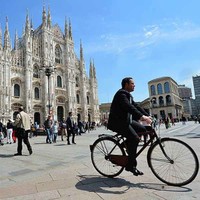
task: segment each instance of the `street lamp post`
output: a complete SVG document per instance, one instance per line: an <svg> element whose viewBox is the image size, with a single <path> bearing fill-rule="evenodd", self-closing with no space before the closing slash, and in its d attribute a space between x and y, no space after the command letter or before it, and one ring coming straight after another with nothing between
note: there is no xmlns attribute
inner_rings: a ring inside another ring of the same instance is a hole
<svg viewBox="0 0 200 200"><path fill-rule="evenodd" d="M52 107L50 99L50 77L54 71L55 70L52 66L48 66L46 67L45 68L45 72L44 70L46 77L47 75L48 81L48 106L47 104L48 110L48 114L50 115L51 114L50 111L51 107Z"/></svg>

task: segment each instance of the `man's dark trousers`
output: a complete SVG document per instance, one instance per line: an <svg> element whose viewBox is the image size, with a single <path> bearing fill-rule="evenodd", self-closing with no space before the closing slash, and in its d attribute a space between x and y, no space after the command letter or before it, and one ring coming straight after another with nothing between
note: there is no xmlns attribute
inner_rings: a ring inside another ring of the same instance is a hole
<svg viewBox="0 0 200 200"><path fill-rule="evenodd" d="M31 146L29 142L28 135L29 131L26 131L22 129L16 131L19 131L17 135L18 135L18 143L17 152L18 154L22 154L22 139L23 141L26 145L29 152L31 155L32 150Z"/></svg>
<svg viewBox="0 0 200 200"><path fill-rule="evenodd" d="M146 128L138 122L136 121L132 121L132 122L129 126L125 132L124 130L123 136L127 138L126 144L127 146L129 158L128 159L128 163L127 167L130 169L137 166L137 162L136 157L138 142L139 144L140 139L137 133L142 132L146 132Z"/></svg>

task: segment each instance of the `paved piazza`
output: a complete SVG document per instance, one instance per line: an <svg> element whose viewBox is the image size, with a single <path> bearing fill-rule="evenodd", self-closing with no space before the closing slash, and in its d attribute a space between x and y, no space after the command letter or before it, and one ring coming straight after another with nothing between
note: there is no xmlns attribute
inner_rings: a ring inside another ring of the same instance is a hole
<svg viewBox="0 0 200 200"><path fill-rule="evenodd" d="M0 199L19 200L43 200L58 199L62 200L66 199L83 200L130 200L134 199L147 200L195 200L200 199L200 175L198 174L195 180L191 183L183 187L174 187L165 185L156 178L148 167L146 160L146 150L138 159L138 168L144 172L144 176L136 177L125 171L117 177L113 179L107 178L100 175L96 172L91 163L89 145L93 143L99 134L104 133L112 133L101 126L95 130L76 137L77 145L67 145L66 141L61 141L59 136L57 143L53 144L45 144L45 136L40 136L29 139L33 148L33 153L30 157L24 144L23 146L23 156L15 157L12 155L16 152L17 144L6 144L0 147ZM200 125L193 122L187 122L186 126L179 123L166 130L163 124L160 129L160 136L175 137L185 141L194 148L199 158L200 152Z"/></svg>

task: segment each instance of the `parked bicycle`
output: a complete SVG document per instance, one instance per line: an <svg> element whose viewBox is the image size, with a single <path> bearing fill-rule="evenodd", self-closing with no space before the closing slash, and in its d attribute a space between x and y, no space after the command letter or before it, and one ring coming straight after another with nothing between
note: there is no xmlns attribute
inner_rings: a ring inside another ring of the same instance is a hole
<svg viewBox="0 0 200 200"><path fill-rule="evenodd" d="M193 181L197 175L199 170L199 162L196 154L192 148L186 143L180 140L173 138L166 137L160 138L154 129L150 131L139 133L139 136L143 136L145 139L145 141L141 148L138 148L137 157L142 153L145 148L149 147L147 154L147 159L148 165L155 176L161 181L168 185L175 186L183 186ZM91 156L92 163L94 167L101 175L112 178L118 176L124 169L128 161L128 157L127 150L126 139L122 135L118 134L113 135L105 134L101 134L97 140L90 146Z"/></svg>

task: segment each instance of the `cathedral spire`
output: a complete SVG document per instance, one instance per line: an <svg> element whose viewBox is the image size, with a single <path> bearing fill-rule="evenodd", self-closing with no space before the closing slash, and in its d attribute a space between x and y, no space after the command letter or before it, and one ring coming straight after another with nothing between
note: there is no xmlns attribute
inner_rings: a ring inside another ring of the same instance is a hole
<svg viewBox="0 0 200 200"><path fill-rule="evenodd" d="M83 61L83 52L82 41L80 39L80 60Z"/></svg>
<svg viewBox="0 0 200 200"><path fill-rule="evenodd" d="M30 23L29 18L28 11L27 9L26 21L25 30L25 34L29 34L30 32Z"/></svg>
<svg viewBox="0 0 200 200"><path fill-rule="evenodd" d="M9 37L8 23L8 19L6 16L6 25L4 35L4 49L11 49L10 36Z"/></svg>
<svg viewBox="0 0 200 200"><path fill-rule="evenodd" d="M2 50L2 34L1 23L0 26L0 50Z"/></svg>
<svg viewBox="0 0 200 200"><path fill-rule="evenodd" d="M43 11L42 22L42 26L45 27L46 27L47 23L47 19L45 7L43 5Z"/></svg>
<svg viewBox="0 0 200 200"><path fill-rule="evenodd" d="M48 28L51 29L52 24L51 19L50 8L48 8L48 12L47 23Z"/></svg>
<svg viewBox="0 0 200 200"><path fill-rule="evenodd" d="M65 17L65 38L68 39L69 32L68 28L67 19Z"/></svg>
<svg viewBox="0 0 200 200"><path fill-rule="evenodd" d="M31 30L33 30L33 23L31 18L30 25Z"/></svg>
<svg viewBox="0 0 200 200"><path fill-rule="evenodd" d="M90 61L90 73L89 74L90 78L93 78L94 77L93 68L93 64L91 58Z"/></svg>
<svg viewBox="0 0 200 200"><path fill-rule="evenodd" d="M94 63L94 59L93 62L93 75L95 79L96 77L96 69Z"/></svg>
<svg viewBox="0 0 200 200"><path fill-rule="evenodd" d="M73 39L72 36L72 28L70 18L69 20L69 39L73 40L71 39Z"/></svg>
<svg viewBox="0 0 200 200"><path fill-rule="evenodd" d="M17 31L16 29L15 35L14 48L14 50L17 50L18 48L18 36Z"/></svg>

